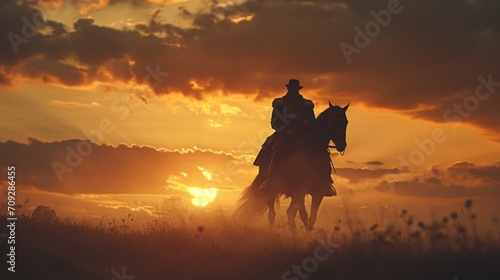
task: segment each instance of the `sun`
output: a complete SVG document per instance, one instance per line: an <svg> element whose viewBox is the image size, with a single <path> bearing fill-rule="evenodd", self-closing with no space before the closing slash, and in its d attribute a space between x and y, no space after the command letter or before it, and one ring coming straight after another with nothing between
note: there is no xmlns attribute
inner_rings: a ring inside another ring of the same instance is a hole
<svg viewBox="0 0 500 280"><path fill-rule="evenodd" d="M191 201L193 205L200 207L204 207L214 201L217 195L217 189L212 187L213 188L211 188L188 187L187 190L189 194L193 197ZM201 172L204 177L210 182L212 179L212 175L206 168L200 167L198 165L198 168Z"/></svg>
<svg viewBox="0 0 500 280"><path fill-rule="evenodd" d="M193 197L191 201L193 205L201 207L204 207L215 200L217 193L217 189L215 188L204 188L192 187L188 187L188 191Z"/></svg>

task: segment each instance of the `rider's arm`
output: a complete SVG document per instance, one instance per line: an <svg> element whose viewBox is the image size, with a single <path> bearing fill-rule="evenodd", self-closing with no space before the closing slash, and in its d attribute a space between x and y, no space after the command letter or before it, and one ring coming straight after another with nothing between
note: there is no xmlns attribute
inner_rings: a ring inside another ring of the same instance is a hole
<svg viewBox="0 0 500 280"><path fill-rule="evenodd" d="M281 132L285 130L286 128L286 124L284 124L283 119L283 112L284 102L282 98L276 98L273 102L273 110L271 118L271 127L277 132Z"/></svg>
<svg viewBox="0 0 500 280"><path fill-rule="evenodd" d="M315 120L314 107L314 103L310 100L306 99L304 104L305 104L306 109L305 120L309 121L307 122L312 122Z"/></svg>

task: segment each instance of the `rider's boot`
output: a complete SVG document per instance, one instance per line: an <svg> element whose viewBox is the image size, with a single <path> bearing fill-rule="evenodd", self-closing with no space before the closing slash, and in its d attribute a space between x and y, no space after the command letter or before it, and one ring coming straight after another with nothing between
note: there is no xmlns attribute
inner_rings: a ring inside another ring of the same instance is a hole
<svg viewBox="0 0 500 280"><path fill-rule="evenodd" d="M333 181L329 173L327 174L325 174L324 178L318 182L319 187L320 186L319 190L318 190L321 195L328 197L337 196L337 194L336 190L333 185L334 182Z"/></svg>

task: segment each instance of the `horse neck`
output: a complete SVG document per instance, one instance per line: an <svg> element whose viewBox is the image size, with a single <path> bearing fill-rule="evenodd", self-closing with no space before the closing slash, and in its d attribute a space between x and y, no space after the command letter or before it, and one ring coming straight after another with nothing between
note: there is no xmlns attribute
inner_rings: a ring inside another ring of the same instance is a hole
<svg viewBox="0 0 500 280"><path fill-rule="evenodd" d="M321 152L325 151L328 147L330 141L329 137L325 134L326 129L326 125L319 121L316 121L312 130L311 145L311 147L312 151Z"/></svg>

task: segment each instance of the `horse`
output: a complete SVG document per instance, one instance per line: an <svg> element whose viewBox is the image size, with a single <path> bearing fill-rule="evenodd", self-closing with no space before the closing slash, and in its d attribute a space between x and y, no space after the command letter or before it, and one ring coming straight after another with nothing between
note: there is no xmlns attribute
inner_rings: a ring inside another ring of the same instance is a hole
<svg viewBox="0 0 500 280"><path fill-rule="evenodd" d="M318 210L323 198L317 191L319 187L316 179L321 176L317 165L318 159L328 153L330 148L335 148L342 156L347 146L346 137L346 132L348 121L346 115L349 104L344 107L333 105L329 101L329 107L321 113L311 125L308 133L302 137L297 146L283 159L272 186L267 192L260 189L261 184L266 180L267 172L260 166L258 174L252 183L245 189L235 212L235 216L247 218L264 214L268 209L268 222L273 226L276 214L274 205L279 205L279 200L281 196L291 197L291 202L287 210L288 223L291 231L296 232L295 218L298 212L306 230L311 231L316 221ZM309 217L305 207L305 197L308 193L312 196L311 213ZM331 140L336 146L328 146Z"/></svg>

